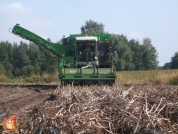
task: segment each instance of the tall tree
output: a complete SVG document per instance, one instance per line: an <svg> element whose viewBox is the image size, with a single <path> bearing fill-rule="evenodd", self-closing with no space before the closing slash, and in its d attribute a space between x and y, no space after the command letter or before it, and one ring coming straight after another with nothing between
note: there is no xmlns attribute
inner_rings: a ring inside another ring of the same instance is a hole
<svg viewBox="0 0 178 134"><path fill-rule="evenodd" d="M171 58L171 66L170 64L171 69L178 69L178 52L176 52Z"/></svg>
<svg viewBox="0 0 178 134"><path fill-rule="evenodd" d="M128 41L126 37L123 35L116 35L116 34L114 35L113 33L112 38L113 51L116 51L117 52L116 65L116 69L119 70L132 70L136 67L135 66L132 61L133 53L129 47L128 45Z"/></svg>
<svg viewBox="0 0 178 134"><path fill-rule="evenodd" d="M83 26L81 26L81 33L83 34L87 34L85 33L89 34L100 33L104 33L104 25L102 23L98 23L98 22L91 20L87 20L89 21L85 21L85 25Z"/></svg>
<svg viewBox="0 0 178 134"><path fill-rule="evenodd" d="M162 68L163 69L170 69L171 67L171 63L169 61L167 64L166 62Z"/></svg>
<svg viewBox="0 0 178 134"><path fill-rule="evenodd" d="M42 63L41 66L41 70L42 72L55 73L57 70L58 59L57 58L53 53L45 49L41 48L41 53L43 53L42 56L43 54L41 62ZM51 41L49 38L46 40Z"/></svg>
<svg viewBox="0 0 178 134"><path fill-rule="evenodd" d="M144 69L143 66L144 63L142 61L142 48L143 48L139 42L139 41L132 39L131 39L128 44L129 44L129 46L131 50L133 53L133 58L132 56L133 62L134 66L135 64L135 69L133 70L143 70Z"/></svg>
<svg viewBox="0 0 178 134"><path fill-rule="evenodd" d="M40 53L39 47L33 43L31 41L29 44L29 48L28 55L31 62L31 64L34 68L33 69L33 73L38 74L42 73L41 72L41 67L40 67L42 63L42 58L43 56L41 51Z"/></svg>
<svg viewBox="0 0 178 134"><path fill-rule="evenodd" d="M157 60L158 54L155 47L154 48L151 42L151 39L149 38L145 38L143 39L142 48L142 58L143 66L144 70L152 70L157 69L158 65L159 62Z"/></svg>
<svg viewBox="0 0 178 134"><path fill-rule="evenodd" d="M0 42L0 53L1 51L0 56L0 61L4 68L6 73L5 72L6 76L11 77L13 77L12 70L13 66L12 68L12 62L13 48L11 44L11 42L10 44L7 40L6 42Z"/></svg>
<svg viewBox="0 0 178 134"><path fill-rule="evenodd" d="M30 75L32 72L31 73L27 72L27 71L26 67L27 69L30 64L31 66L31 64L28 54L28 45L25 43L21 41L19 46L15 46L16 50L14 52L14 59L15 57L14 62L15 68L14 72L15 76L19 76L22 75L27 76L25 75Z"/></svg>

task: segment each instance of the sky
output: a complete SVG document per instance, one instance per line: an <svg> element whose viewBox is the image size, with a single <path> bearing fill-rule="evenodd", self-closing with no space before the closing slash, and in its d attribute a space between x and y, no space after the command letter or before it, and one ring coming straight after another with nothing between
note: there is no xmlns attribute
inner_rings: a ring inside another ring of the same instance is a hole
<svg viewBox="0 0 178 134"><path fill-rule="evenodd" d="M14 25L18 23L23 27L46 39L50 38L52 42L56 42L60 40L63 36L63 35L67 37L71 34L76 34L81 33L80 28L84 25L86 20L92 20L105 25L104 30L112 34L122 34L126 36L128 40L134 39L142 43L143 39L148 37L152 40L152 45L156 48L158 55L159 66L162 66L166 63L171 61L171 59L178 50L178 0L74 0L32 0L0 0L0 41L6 41L19 43L21 41L29 43L21 38L10 33L10 28L13 28Z"/></svg>

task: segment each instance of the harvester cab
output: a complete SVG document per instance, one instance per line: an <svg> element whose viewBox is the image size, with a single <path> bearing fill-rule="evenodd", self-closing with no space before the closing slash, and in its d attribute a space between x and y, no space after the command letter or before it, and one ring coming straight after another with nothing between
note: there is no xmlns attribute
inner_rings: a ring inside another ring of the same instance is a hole
<svg viewBox="0 0 178 134"><path fill-rule="evenodd" d="M76 37L76 46L75 51L76 51L75 55L76 59L76 66L79 68L85 66L89 66L94 67L98 66L98 56L97 41L97 37L87 37L83 36L85 37Z"/></svg>

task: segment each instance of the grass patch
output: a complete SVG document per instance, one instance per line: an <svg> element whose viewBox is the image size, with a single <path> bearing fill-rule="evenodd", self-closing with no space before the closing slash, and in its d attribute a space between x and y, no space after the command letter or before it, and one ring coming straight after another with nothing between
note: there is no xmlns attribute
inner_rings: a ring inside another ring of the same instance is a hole
<svg viewBox="0 0 178 134"><path fill-rule="evenodd" d="M6 75L2 74L0 74L0 82L2 83L10 81L9 80Z"/></svg>
<svg viewBox="0 0 178 134"><path fill-rule="evenodd" d="M58 77L58 73L51 74L45 73L41 75L36 75L34 74L28 77L21 77L13 79L12 79L8 82L13 83L31 83L35 84L36 82L36 84L40 83L38 84L43 83L59 83L60 81Z"/></svg>
<svg viewBox="0 0 178 134"><path fill-rule="evenodd" d="M149 71L123 71L119 72L118 70L117 75L118 76L116 82L117 83L122 85L125 84L166 84L177 85L178 83L178 70L153 70Z"/></svg>
<svg viewBox="0 0 178 134"><path fill-rule="evenodd" d="M58 73L50 74L44 73L41 77L41 82L48 83L58 82L59 83Z"/></svg>
<svg viewBox="0 0 178 134"><path fill-rule="evenodd" d="M163 84L174 85L178 85L178 69L176 70L158 70L140 71L118 71L117 74L116 84L122 85L133 84ZM0 82L3 83L7 82L12 83L60 83L60 81L58 77L58 72L57 72L53 74L51 74L45 73L41 75L32 75L29 77L22 77L14 79L9 79L4 75L0 75Z"/></svg>

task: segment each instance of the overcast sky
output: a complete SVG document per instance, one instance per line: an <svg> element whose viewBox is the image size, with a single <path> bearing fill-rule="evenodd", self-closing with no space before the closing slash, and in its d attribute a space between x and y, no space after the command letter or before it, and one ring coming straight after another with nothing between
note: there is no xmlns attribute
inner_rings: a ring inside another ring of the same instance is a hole
<svg viewBox="0 0 178 134"><path fill-rule="evenodd" d="M155 47L158 53L158 57L159 65L162 66L167 62L171 62L171 58L178 50L178 0L74 0L27 0L0 0L0 41L4 41L17 42L22 41L29 42L24 40L19 37L14 35L9 32L9 28L13 28L13 27L17 22L23 27L37 34L46 39L49 37L52 42L56 42L60 40L63 35L68 36L72 34L80 33L81 26L85 24L85 21L90 19L96 21L105 25L105 31L116 34L121 34L125 35L129 39L135 39L142 43L143 39L147 37L151 38L153 46Z"/></svg>

